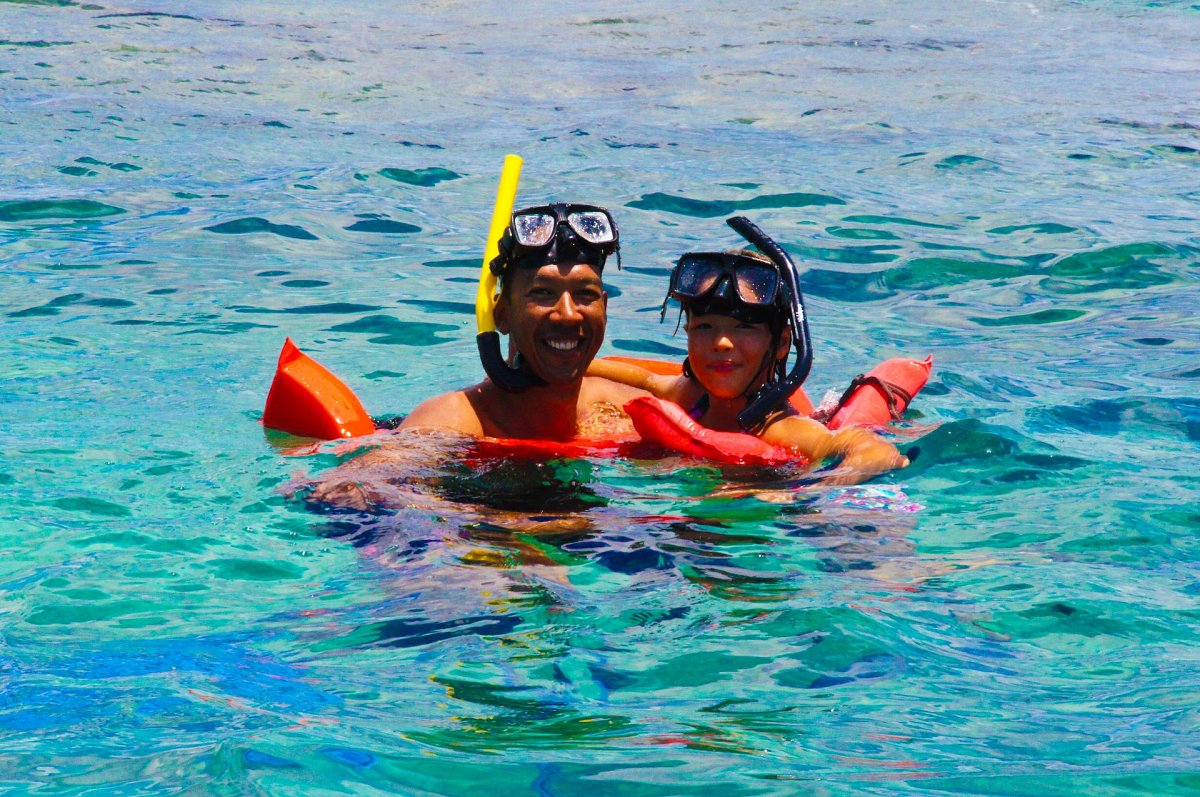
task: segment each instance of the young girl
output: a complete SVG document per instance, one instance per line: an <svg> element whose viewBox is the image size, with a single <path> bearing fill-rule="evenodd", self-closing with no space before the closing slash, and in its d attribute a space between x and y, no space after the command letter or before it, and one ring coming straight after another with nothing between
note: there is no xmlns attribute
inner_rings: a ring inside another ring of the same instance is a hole
<svg viewBox="0 0 1200 797"><path fill-rule="evenodd" d="M700 425L719 431L742 432L738 417L761 387L782 377L791 345L790 322L792 308L787 283L772 260L748 249L716 253L688 253L680 258L672 274L668 297L679 300L686 317L688 352L681 376L657 375L635 365L595 359L587 373L638 387L684 408ZM909 464L893 445L866 429L851 427L832 432L816 420L801 416L784 398L759 422L757 436L769 444L792 451L815 463L835 457L842 461L832 480L838 482L860 481L878 473Z"/></svg>

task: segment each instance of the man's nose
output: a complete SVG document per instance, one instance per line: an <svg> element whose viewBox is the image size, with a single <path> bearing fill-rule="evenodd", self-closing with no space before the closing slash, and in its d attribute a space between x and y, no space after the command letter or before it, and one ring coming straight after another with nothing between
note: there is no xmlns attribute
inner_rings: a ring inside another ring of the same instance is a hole
<svg viewBox="0 0 1200 797"><path fill-rule="evenodd" d="M572 321L581 319L582 316L572 298L569 292L564 291L555 305L553 309L553 314L557 316L559 320L565 320Z"/></svg>

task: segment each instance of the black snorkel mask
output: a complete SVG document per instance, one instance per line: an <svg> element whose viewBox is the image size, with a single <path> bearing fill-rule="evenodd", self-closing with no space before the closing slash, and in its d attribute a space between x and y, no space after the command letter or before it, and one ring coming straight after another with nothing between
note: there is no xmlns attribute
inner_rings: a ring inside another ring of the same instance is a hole
<svg viewBox="0 0 1200 797"><path fill-rule="evenodd" d="M598 206L580 204L554 203L513 211L509 225L500 241L498 255L491 263L492 271L500 278L508 268L538 268L549 263L585 263L602 270L609 255L616 252L620 265L619 232L608 210Z"/></svg>
<svg viewBox="0 0 1200 797"><path fill-rule="evenodd" d="M600 273L610 253L616 252L620 266L619 233L608 209L591 205L555 203L514 211L497 242L496 255L487 262L481 281L476 310L479 331L477 342L483 367L490 380L505 391L517 393L546 383L524 365L518 352L515 366L510 366L501 354L499 335L495 328L493 313L497 298L495 288L497 280L514 268L537 268L550 263L582 263L591 265Z"/></svg>
<svg viewBox="0 0 1200 797"><path fill-rule="evenodd" d="M778 268L772 262L765 262L746 253L722 252L693 252L681 256L672 272L667 299L676 299L694 315L718 314L728 316L747 323L771 325L788 310L782 304L781 279ZM661 310L664 319L667 305L665 300ZM771 329L774 334L783 331L780 327Z"/></svg>

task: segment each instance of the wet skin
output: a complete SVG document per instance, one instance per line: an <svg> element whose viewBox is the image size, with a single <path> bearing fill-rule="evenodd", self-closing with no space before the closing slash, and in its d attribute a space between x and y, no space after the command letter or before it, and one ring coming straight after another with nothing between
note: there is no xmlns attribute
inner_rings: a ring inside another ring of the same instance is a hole
<svg viewBox="0 0 1200 797"><path fill-rule="evenodd" d="M791 345L786 328L776 349L771 352L771 336L767 324L750 324L719 314L689 316L687 324L689 362L695 377L658 375L637 366L597 360L591 373L637 387L686 409L694 408L707 393L709 404L697 421L702 427L722 432L741 432L737 416L746 405L746 396L762 386L768 374L767 361L785 359ZM772 422L758 436L769 444L790 450L814 463L839 456L841 465L822 479L828 484L847 484L860 482L875 474L908 464L893 445L865 429L853 427L830 431L820 423L784 407L785 416Z"/></svg>
<svg viewBox="0 0 1200 797"><path fill-rule="evenodd" d="M787 355L787 343L782 341L771 357L772 336L767 324L753 324L722 315L690 315L687 324L689 361L698 381L714 401L730 401L742 398L765 382L768 361Z"/></svg>
<svg viewBox="0 0 1200 797"><path fill-rule="evenodd" d="M585 264L547 264L536 270L520 270L513 274L495 310L497 330L510 336L510 345L524 357L531 369L549 384L564 384L581 379L602 345L606 326L607 296L598 273L593 266Z"/></svg>
<svg viewBox="0 0 1200 797"><path fill-rule="evenodd" d="M519 352L527 368L547 383L518 393L507 393L487 379L475 386L428 399L414 409L399 428L403 429L443 429L477 437L484 436L536 440L609 439L632 434L632 427L619 408L642 392L622 384L584 375L603 342L606 325L607 299L598 269L588 264L564 263L514 271L505 285L494 312L497 331L509 336L510 351Z"/></svg>

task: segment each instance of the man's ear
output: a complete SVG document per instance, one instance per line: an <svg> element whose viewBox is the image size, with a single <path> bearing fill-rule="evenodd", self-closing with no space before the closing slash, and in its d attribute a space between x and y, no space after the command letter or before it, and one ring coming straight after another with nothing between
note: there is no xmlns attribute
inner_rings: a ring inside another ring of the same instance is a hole
<svg viewBox="0 0 1200 797"><path fill-rule="evenodd" d="M494 322L497 330L502 334L507 335L509 332L509 300L506 292L502 292L497 302L493 311Z"/></svg>

